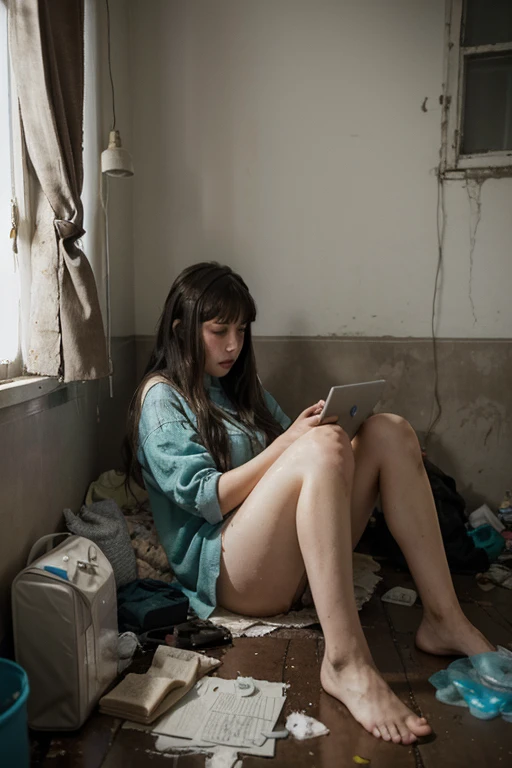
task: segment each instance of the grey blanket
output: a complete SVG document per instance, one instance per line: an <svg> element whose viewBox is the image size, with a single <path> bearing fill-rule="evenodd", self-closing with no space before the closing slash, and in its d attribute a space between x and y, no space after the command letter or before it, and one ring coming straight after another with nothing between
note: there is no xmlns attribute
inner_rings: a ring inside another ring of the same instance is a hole
<svg viewBox="0 0 512 768"><path fill-rule="evenodd" d="M77 516L69 509L64 509L64 515L67 527L71 533L85 537L96 543L111 563L113 569L117 588L137 579L136 560L125 518L121 510L113 500L107 499L81 508L80 512Z"/></svg>

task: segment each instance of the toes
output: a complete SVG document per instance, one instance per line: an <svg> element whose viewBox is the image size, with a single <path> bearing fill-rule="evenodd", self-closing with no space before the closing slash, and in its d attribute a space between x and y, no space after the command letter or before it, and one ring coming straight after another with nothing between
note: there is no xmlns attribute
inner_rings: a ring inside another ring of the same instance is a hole
<svg viewBox="0 0 512 768"><path fill-rule="evenodd" d="M374 727L372 731L372 734L377 738L381 738L381 734L378 728L379 727Z"/></svg>
<svg viewBox="0 0 512 768"><path fill-rule="evenodd" d="M400 734L401 740L403 744L408 745L412 743L416 740L416 736L413 734L411 732L404 722L400 721L398 723L398 729Z"/></svg>
<svg viewBox="0 0 512 768"><path fill-rule="evenodd" d="M416 736L423 736L427 735L431 733L431 728L427 721L424 717L418 717L412 714L405 719L405 724L410 731Z"/></svg>
<svg viewBox="0 0 512 768"><path fill-rule="evenodd" d="M380 725L379 728L382 737L384 741L391 741L391 736L388 729L387 725Z"/></svg>
<svg viewBox="0 0 512 768"><path fill-rule="evenodd" d="M397 727L394 723L390 723L392 724L388 724L388 730L391 737L391 740L395 743L399 743L403 740L402 739L401 735Z"/></svg>

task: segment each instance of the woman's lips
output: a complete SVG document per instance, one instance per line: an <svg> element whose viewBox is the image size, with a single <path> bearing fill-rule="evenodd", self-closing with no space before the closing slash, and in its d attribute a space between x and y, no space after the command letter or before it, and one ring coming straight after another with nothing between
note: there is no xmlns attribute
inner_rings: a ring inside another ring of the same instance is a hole
<svg viewBox="0 0 512 768"><path fill-rule="evenodd" d="M219 363L219 365L225 368L231 368L235 361L233 360L227 360L229 361L224 361Z"/></svg>

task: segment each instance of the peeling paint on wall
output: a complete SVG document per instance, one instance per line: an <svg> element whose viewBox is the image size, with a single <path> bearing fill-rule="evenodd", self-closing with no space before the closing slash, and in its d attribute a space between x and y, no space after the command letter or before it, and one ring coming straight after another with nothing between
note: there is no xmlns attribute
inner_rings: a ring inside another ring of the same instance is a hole
<svg viewBox="0 0 512 768"><path fill-rule="evenodd" d="M499 443L502 424L506 421L507 416L504 404L480 396L473 403L458 408L458 412L462 417L458 427L471 426L475 433L485 431L484 445L494 427L496 429L496 439Z"/></svg>
<svg viewBox="0 0 512 768"><path fill-rule="evenodd" d="M472 291L473 285L473 277L474 255L477 231L481 218L482 209L481 208L481 198L483 179L479 179L467 178L465 186L468 196L470 212L469 221L470 250L469 255L469 298L473 319L473 324L476 325L477 319Z"/></svg>

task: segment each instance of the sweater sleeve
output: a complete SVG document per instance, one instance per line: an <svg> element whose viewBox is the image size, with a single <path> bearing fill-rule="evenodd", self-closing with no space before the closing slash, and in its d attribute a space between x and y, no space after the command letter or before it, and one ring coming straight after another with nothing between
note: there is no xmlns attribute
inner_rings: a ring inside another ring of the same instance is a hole
<svg viewBox="0 0 512 768"><path fill-rule="evenodd" d="M284 430L288 429L292 422L290 418L284 413L280 407L277 402L270 393L264 390L264 395L267 406L270 412L277 422L282 426Z"/></svg>
<svg viewBox="0 0 512 768"><path fill-rule="evenodd" d="M223 518L218 499L217 487L220 475L213 458L202 444L196 428L193 414L180 396L167 384L156 384L145 397L139 424L139 444L138 457L145 476L145 480L185 511L203 518L211 524L220 522Z"/></svg>
<svg viewBox="0 0 512 768"><path fill-rule="evenodd" d="M219 503L217 489L220 473L216 468L213 458L199 441L198 435L188 421L174 421L161 424L148 435L142 447L143 464L149 473L149 481L181 508L193 514L204 518L213 525L223 519Z"/></svg>

